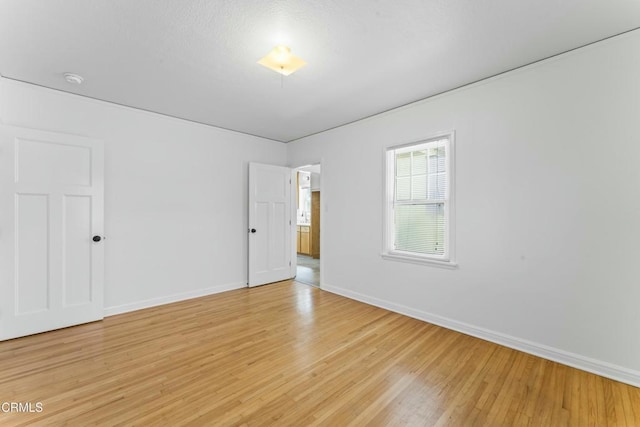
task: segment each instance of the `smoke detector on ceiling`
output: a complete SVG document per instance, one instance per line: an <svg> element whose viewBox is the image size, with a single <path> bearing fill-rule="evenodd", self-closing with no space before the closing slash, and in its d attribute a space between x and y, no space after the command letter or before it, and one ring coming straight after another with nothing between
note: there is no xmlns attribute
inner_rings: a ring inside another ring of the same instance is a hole
<svg viewBox="0 0 640 427"><path fill-rule="evenodd" d="M64 73L64 77L67 83L79 85L83 83L84 79L83 77L77 74L71 73Z"/></svg>

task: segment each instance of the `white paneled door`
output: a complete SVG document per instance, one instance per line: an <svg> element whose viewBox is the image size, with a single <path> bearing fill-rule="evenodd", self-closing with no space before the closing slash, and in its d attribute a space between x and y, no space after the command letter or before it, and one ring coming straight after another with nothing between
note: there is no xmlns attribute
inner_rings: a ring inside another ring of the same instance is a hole
<svg viewBox="0 0 640 427"><path fill-rule="evenodd" d="M102 319L103 315L104 238L103 234L103 175L104 159L102 142L76 136L5 126L0 126L0 340L4 340Z"/></svg>
<svg viewBox="0 0 640 427"><path fill-rule="evenodd" d="M291 193L291 169L284 167L254 163L249 163L249 261L248 282L249 286L256 286L291 278Z"/></svg>

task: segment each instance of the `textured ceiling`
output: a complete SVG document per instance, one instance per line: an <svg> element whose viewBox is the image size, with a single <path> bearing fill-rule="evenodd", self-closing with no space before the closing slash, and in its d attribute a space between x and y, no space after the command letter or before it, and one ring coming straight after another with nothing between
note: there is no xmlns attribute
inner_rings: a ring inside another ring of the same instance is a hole
<svg viewBox="0 0 640 427"><path fill-rule="evenodd" d="M0 75L10 78L285 142L337 126L548 57L592 42L640 27L640 1L634 0L375 0L276 1L258 0L0 0ZM285 43L309 65L287 78L255 63L277 44ZM83 86L71 86L61 77L64 72L80 73L85 79Z"/></svg>

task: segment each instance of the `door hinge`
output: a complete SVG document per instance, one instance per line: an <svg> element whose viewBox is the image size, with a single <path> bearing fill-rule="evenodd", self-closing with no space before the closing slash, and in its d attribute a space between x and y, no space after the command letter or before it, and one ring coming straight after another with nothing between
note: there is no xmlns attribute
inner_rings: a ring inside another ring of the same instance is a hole
<svg viewBox="0 0 640 427"><path fill-rule="evenodd" d="M290 260L289 265L290 267L292 264Z"/></svg>
<svg viewBox="0 0 640 427"><path fill-rule="evenodd" d="M292 225L292 223L290 219L289 221L289 225Z"/></svg>

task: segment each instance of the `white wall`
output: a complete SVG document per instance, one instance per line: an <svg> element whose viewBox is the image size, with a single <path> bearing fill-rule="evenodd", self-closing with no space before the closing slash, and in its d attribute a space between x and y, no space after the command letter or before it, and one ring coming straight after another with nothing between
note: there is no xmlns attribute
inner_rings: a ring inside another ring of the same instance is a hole
<svg viewBox="0 0 640 427"><path fill-rule="evenodd" d="M640 385L640 31L636 31L502 76L288 144L289 163L294 166L322 161L324 288L616 378ZM381 259L383 152L385 146L417 141L448 130L456 130L457 182L457 271Z"/></svg>
<svg viewBox="0 0 640 427"><path fill-rule="evenodd" d="M311 174L310 187L312 191L319 191L321 187L321 174L319 173L312 172Z"/></svg>
<svg viewBox="0 0 640 427"><path fill-rule="evenodd" d="M8 80L0 79L0 119L3 123L52 131L70 133L101 139L105 142L105 229L106 241L105 305L108 314L246 285L247 245L247 188L248 160L281 165L286 162L286 145L272 141L214 128Z"/></svg>
<svg viewBox="0 0 640 427"><path fill-rule="evenodd" d="M310 187L312 191L320 191L321 185L321 164L314 164L316 165L305 166L297 169L303 171L310 172Z"/></svg>

